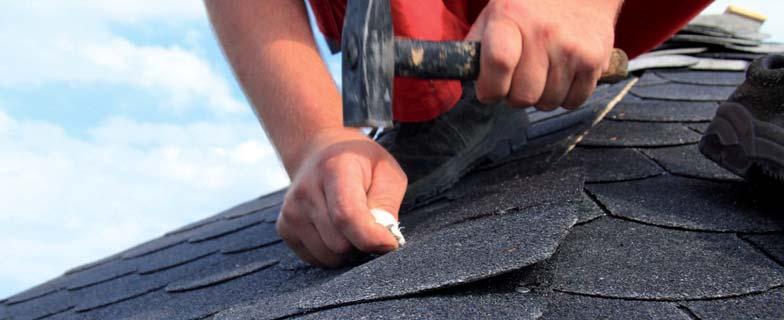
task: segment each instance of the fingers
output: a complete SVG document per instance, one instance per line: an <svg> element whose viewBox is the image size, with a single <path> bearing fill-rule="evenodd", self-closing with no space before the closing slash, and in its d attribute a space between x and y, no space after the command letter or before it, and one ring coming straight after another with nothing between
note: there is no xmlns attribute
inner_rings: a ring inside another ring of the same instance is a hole
<svg viewBox="0 0 784 320"><path fill-rule="evenodd" d="M490 103L506 98L510 92L513 77L522 53L522 36L518 26L513 21L501 18L489 19L482 31L482 54L480 58L480 72L476 84L477 99L484 103Z"/></svg>
<svg viewBox="0 0 784 320"><path fill-rule="evenodd" d="M281 238L291 250L295 252L298 257L307 263L313 265L318 266L322 265L321 262L314 258L300 240L296 232L293 231L297 229L291 228L291 223L287 219L285 214L281 214L276 223L276 231Z"/></svg>
<svg viewBox="0 0 784 320"><path fill-rule="evenodd" d="M577 74L572 82L569 92L564 100L562 104L563 107L571 110L576 108L583 104L590 96L594 91L597 85L599 71L593 73L587 72Z"/></svg>
<svg viewBox="0 0 784 320"><path fill-rule="evenodd" d="M306 262L315 266L328 267L338 267L345 263L352 249L349 243L335 228L329 220L322 191L316 186L305 184L292 189L288 194L276 226L279 234L289 247Z"/></svg>
<svg viewBox="0 0 784 320"><path fill-rule="evenodd" d="M397 163L392 162L382 161L377 164L373 171L373 179L367 193L367 198L368 208L372 209L377 208L382 209L390 213L397 219L401 203L406 191L407 182L407 178Z"/></svg>
<svg viewBox="0 0 784 320"><path fill-rule="evenodd" d="M377 224L370 213L366 190L363 181L372 181L364 176L372 174L371 168L364 168L360 165L342 164L329 167L325 172L324 185L327 209L332 222L336 228L340 231L353 246L363 252L370 253L384 253L393 250L397 247L397 242L388 230Z"/></svg>
<svg viewBox="0 0 784 320"><path fill-rule="evenodd" d="M563 57L561 53L553 53L550 56L545 89L536 105L538 109L548 111L553 110L561 106L566 97L569 92L572 83L573 75L572 71L568 63Z"/></svg>
<svg viewBox="0 0 784 320"><path fill-rule="evenodd" d="M313 224L305 224L299 231L301 240L305 248L311 256L318 261L318 266L335 268L344 264L346 255L342 254L338 254L330 249Z"/></svg>
<svg viewBox="0 0 784 320"><path fill-rule="evenodd" d="M546 48L539 42L528 36L528 38L524 38L523 49L520 62L515 71L510 91L508 95L507 103L511 106L516 107L528 107L538 104L545 90L546 84L548 84L548 70L550 67L550 63Z"/></svg>

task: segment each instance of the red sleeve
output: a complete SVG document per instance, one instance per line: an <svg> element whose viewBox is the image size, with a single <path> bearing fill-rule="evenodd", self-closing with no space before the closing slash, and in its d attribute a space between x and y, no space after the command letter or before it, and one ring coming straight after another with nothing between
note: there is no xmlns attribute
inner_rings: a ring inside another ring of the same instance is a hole
<svg viewBox="0 0 784 320"><path fill-rule="evenodd" d="M713 0L662 0L658 1L642 0L627 0L623 6L616 27L615 46L623 50L632 58L653 49L671 37L710 4Z"/></svg>

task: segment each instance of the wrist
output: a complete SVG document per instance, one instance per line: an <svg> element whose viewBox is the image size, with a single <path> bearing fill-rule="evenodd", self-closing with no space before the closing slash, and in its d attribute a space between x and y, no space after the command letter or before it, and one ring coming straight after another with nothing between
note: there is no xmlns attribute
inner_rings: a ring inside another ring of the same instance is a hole
<svg viewBox="0 0 784 320"><path fill-rule="evenodd" d="M327 127L317 128L312 130L306 134L297 146L287 146L279 148L281 159L290 178L293 178L308 159L327 147L336 143L353 140L365 140L369 138L359 129L339 126Z"/></svg>

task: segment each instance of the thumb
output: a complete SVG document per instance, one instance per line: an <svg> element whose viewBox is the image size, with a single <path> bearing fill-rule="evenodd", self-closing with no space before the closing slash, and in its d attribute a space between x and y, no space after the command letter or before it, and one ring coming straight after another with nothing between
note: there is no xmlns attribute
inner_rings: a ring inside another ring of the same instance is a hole
<svg viewBox="0 0 784 320"><path fill-rule="evenodd" d="M369 209L381 209L391 214L397 220L399 216L399 211L407 186L407 180L405 174L399 166L395 163L391 163L388 161L379 161L374 168L372 176L372 180L367 192L367 203Z"/></svg>
<svg viewBox="0 0 784 320"><path fill-rule="evenodd" d="M400 230L398 220L401 203L406 191L407 183L406 176L397 164L380 161L374 170L372 181L367 193L367 201L370 211L374 218L376 223L388 230L400 246L405 245L405 239Z"/></svg>

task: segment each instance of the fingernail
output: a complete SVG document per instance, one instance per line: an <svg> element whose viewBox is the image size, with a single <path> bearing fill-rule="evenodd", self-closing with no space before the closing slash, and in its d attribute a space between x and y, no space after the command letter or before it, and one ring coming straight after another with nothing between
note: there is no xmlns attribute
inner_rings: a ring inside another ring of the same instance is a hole
<svg viewBox="0 0 784 320"><path fill-rule="evenodd" d="M376 223L387 229L397 241L399 247L405 245L405 239L400 230L399 223L392 214L387 211L379 208L375 208L370 210L370 211L374 218Z"/></svg>

